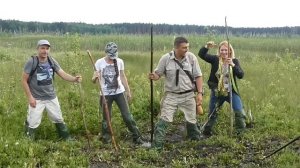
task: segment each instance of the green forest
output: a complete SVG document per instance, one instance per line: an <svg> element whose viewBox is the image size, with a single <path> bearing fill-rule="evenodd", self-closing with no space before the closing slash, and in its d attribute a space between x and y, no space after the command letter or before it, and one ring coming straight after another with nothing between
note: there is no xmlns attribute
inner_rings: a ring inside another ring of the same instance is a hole
<svg viewBox="0 0 300 168"><path fill-rule="evenodd" d="M13 33L17 34L28 33L54 33L59 34L74 33L95 35L100 34L149 34L150 30L151 23L127 23L105 24L94 24L78 23L56 22L52 23L36 22L26 22L15 20L0 20L0 33ZM153 28L155 34L165 34L169 35L176 34L198 34L203 35L207 34L218 35L225 33L225 26L220 26L188 25L180 25L158 24L154 24L154 30ZM277 27L255 28L234 28L229 25L228 29L230 34L237 36L252 37L280 36L290 36L300 35L300 26L292 27Z"/></svg>

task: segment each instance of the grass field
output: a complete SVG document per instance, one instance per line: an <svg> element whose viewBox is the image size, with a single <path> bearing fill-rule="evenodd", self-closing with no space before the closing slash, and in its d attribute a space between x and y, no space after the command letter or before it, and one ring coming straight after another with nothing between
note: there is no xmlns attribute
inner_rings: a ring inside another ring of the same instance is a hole
<svg viewBox="0 0 300 168"><path fill-rule="evenodd" d="M167 141L164 151L160 153L156 151L134 146L131 142L130 135L126 129L118 110L114 106L113 113L113 129L120 149L117 153L111 144L103 144L98 138L100 117L98 110L98 87L90 81L93 73L91 64L86 53L88 48L96 59L104 56L103 48L108 41L115 41L119 47L119 56L124 59L126 72L133 95L133 100L129 107L141 131L146 138L150 137L149 132L151 127L150 118L150 85L147 77L150 67L150 36L120 35L96 36L70 35L66 36L48 35L28 35L9 36L0 35L0 162L1 167L250 167L288 167L295 168L300 167L300 141L296 142L268 159L262 160L261 158L288 142L300 134L300 106L299 102L300 92L300 38L252 38L232 37L230 40L245 72L245 78L238 81L239 88L246 111L251 111L255 121L254 128L249 129L242 138L229 137L230 115L227 103L222 109L215 130L216 134L210 138L196 142L192 142L185 139L184 121L182 113L177 113L174 122L167 132ZM64 70L72 74L79 74L83 75L82 87L83 97L80 97L80 90L78 85L63 81L56 75L55 84L63 115L72 135L77 140L73 142L62 142L58 140L54 125L50 122L45 114L37 133L37 140L33 142L24 136L24 123L27 113L27 100L21 85L21 75L24 64L36 51L36 42L40 39L48 39L52 45L51 50L52 56L57 59ZM161 55L171 50L174 36L154 36L154 60L155 66ZM209 40L220 42L225 38L223 36L211 37L191 35L187 35L191 46L190 50L197 55L199 48ZM204 105L205 115L197 117L202 125L206 121L209 96L209 90L206 84L211 66L198 59L204 75L205 87ZM155 112L158 112L162 89L162 80L154 84L155 89L154 96ZM89 150L80 107L83 106L91 141L91 148ZM84 103L80 103L82 98Z"/></svg>

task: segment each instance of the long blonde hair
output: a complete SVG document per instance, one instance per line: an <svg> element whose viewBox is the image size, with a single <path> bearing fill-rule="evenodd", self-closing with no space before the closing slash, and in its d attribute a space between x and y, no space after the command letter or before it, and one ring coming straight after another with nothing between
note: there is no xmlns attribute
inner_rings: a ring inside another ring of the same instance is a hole
<svg viewBox="0 0 300 168"><path fill-rule="evenodd" d="M219 45L217 53L217 54L220 58L220 49L222 45L223 47L223 45L227 47L228 47L228 42L226 41L222 41ZM229 54L230 59L231 58L235 58L235 53L233 48L231 44L232 43L229 43L229 47L231 52Z"/></svg>

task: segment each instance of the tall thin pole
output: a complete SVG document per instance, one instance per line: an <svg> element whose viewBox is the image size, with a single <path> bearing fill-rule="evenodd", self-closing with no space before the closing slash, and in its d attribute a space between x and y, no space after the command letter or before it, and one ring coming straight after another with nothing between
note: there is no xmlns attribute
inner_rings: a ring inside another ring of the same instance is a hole
<svg viewBox="0 0 300 168"><path fill-rule="evenodd" d="M151 98L150 102L151 116L151 142L153 142L154 126L154 116L153 101L153 80L150 79L150 100ZM151 25L151 52L150 67L150 73L154 72L153 71L153 25Z"/></svg>
<svg viewBox="0 0 300 168"><path fill-rule="evenodd" d="M265 159L273 155L286 147L296 141L300 139L300 136L299 136L295 138L294 139L283 146L276 150L270 154L262 158Z"/></svg>
<svg viewBox="0 0 300 168"><path fill-rule="evenodd" d="M118 149L115 139L111 123L110 116L107 103L104 95L103 92L101 85L101 80L99 76L98 79L100 93L102 97L102 103L101 101L103 108L104 106L104 110L108 125L109 129L111 133L112 141L114 147L118 152ZM94 71L97 71L94 60L93 59L89 50L87 50L87 52L93 66Z"/></svg>
<svg viewBox="0 0 300 168"><path fill-rule="evenodd" d="M230 109L231 113L230 124L230 134L232 137L233 133L233 123L234 115L232 103L232 88L231 73L230 75L231 71L231 67L230 66L226 66L228 67L229 77L229 88L230 96L229 94L230 98ZM232 55L231 54L230 44L229 39L229 33L227 23L227 18L225 15L225 23L226 31L226 35L228 46L228 56Z"/></svg>

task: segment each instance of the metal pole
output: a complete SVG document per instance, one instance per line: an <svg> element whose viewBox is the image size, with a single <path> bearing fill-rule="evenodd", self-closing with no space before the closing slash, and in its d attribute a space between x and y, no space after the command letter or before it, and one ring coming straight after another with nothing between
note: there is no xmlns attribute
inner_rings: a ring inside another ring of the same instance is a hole
<svg viewBox="0 0 300 168"><path fill-rule="evenodd" d="M153 80L150 79L150 98L151 102L150 100L151 117L151 142L153 142L154 126L154 120L153 122L154 118L153 99ZM154 72L153 71L153 25L151 25L151 52L150 67L150 73Z"/></svg>
<svg viewBox="0 0 300 168"><path fill-rule="evenodd" d="M218 99L215 105L215 107L211 113L209 114L208 119L202 126L200 129L200 131L203 131L205 126L206 126L213 115L213 114L218 112L220 109L220 104Z"/></svg>

